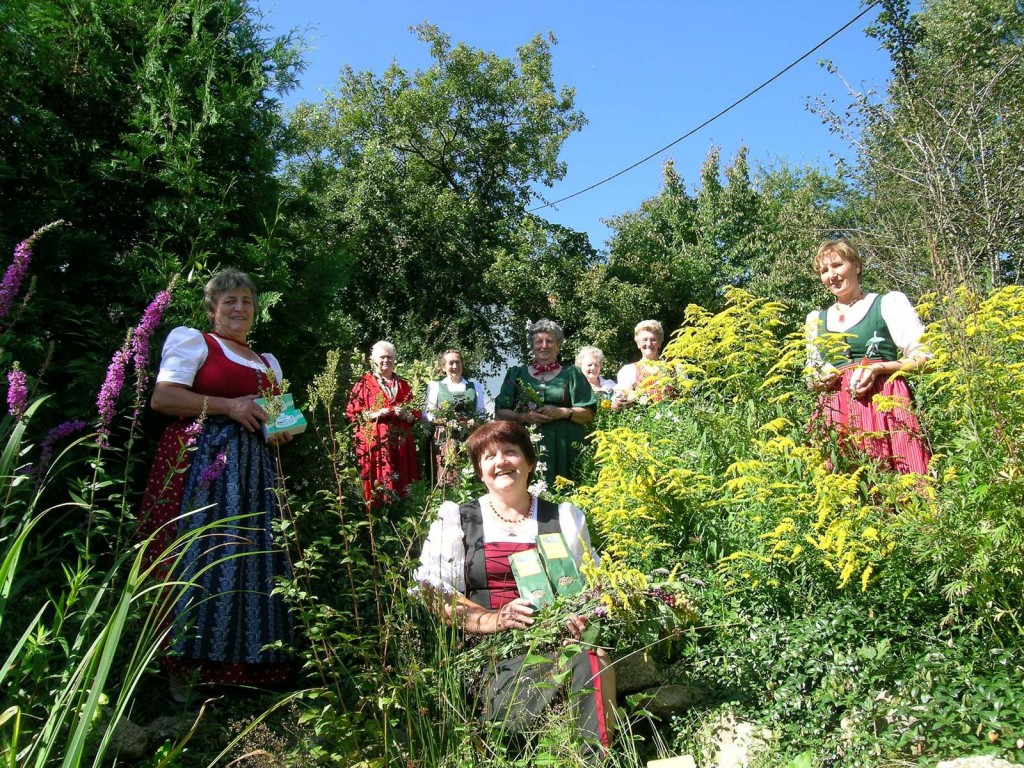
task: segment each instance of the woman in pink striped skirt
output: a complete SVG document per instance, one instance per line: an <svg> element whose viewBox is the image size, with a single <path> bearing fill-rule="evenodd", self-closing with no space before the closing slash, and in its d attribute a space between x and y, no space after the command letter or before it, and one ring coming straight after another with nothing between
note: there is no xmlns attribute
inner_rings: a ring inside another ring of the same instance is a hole
<svg viewBox="0 0 1024 768"><path fill-rule="evenodd" d="M855 446L878 461L882 466L897 472L927 474L930 455L918 419L911 409L911 395L905 377L892 375L920 367L930 356L920 341L925 330L912 304L904 293L864 293L859 282L863 264L856 249L844 238L822 243L813 262L815 271L836 300L830 308L810 313L807 318L808 365L813 371L809 384L822 391L812 426L837 430L842 440L841 446Z"/></svg>

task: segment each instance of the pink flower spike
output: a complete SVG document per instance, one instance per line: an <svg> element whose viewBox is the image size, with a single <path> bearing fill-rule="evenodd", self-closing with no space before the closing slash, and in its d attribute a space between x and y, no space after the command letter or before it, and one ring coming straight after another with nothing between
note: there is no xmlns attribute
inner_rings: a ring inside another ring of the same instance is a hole
<svg viewBox="0 0 1024 768"><path fill-rule="evenodd" d="M199 479L199 486L205 492L223 473L227 463L227 455L223 452L219 452L212 463L203 470Z"/></svg>
<svg viewBox="0 0 1024 768"><path fill-rule="evenodd" d="M8 407L8 412L13 416L19 419L24 415L28 391L27 380L27 376L15 363L14 367L7 373L8 383L7 401Z"/></svg>
<svg viewBox="0 0 1024 768"><path fill-rule="evenodd" d="M148 363L148 348L151 337L161 321L164 312L170 304L174 287L177 281L177 274L172 279L167 289L158 293L143 314L142 318L134 330L132 338L132 361L137 373L144 372Z"/></svg>
<svg viewBox="0 0 1024 768"><path fill-rule="evenodd" d="M97 399L97 407L100 420L100 429L103 434L109 434L109 427L115 412L117 401L124 383L125 371L129 356L128 349L130 344L126 342L125 346L115 352L108 368L106 378Z"/></svg>
<svg viewBox="0 0 1024 768"><path fill-rule="evenodd" d="M30 237L18 244L15 248L11 265L8 267L0 284L0 319L6 318L26 276L32 255L32 247L37 239L47 232L65 223L62 219L46 225L35 231Z"/></svg>
<svg viewBox="0 0 1024 768"><path fill-rule="evenodd" d="M52 460L54 446L57 442L73 435L87 428L87 424L80 420L72 420L63 422L57 426L49 430L41 444L39 463L39 471L44 472L48 468Z"/></svg>

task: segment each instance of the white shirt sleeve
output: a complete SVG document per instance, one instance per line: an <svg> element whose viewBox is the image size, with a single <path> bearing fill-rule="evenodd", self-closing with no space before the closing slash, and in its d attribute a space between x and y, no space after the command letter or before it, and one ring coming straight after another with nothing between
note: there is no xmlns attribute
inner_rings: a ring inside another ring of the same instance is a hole
<svg viewBox="0 0 1024 768"><path fill-rule="evenodd" d="M170 332L163 347L157 381L192 386L196 373L207 358L208 350L202 332L188 327L177 327Z"/></svg>
<svg viewBox="0 0 1024 768"><path fill-rule="evenodd" d="M559 505L558 509L561 531L572 553L574 560L578 566L583 562L583 553L588 551L595 564L599 564L599 559L591 544L590 536L584 513L572 504L566 502Z"/></svg>
<svg viewBox="0 0 1024 768"><path fill-rule="evenodd" d="M881 314L895 343L901 351L904 358L917 360L930 358L931 354L921 342L925 329L914 307L906 295L900 292L891 292L881 297Z"/></svg>
<svg viewBox="0 0 1024 768"><path fill-rule="evenodd" d="M434 412L437 407L437 401L439 390L439 383L436 381L429 381L427 387L423 416L426 421L433 422L434 418Z"/></svg>
<svg viewBox="0 0 1024 768"><path fill-rule="evenodd" d="M413 578L416 584L438 590L449 595L455 592L462 594L466 593L465 574L465 546L459 506L455 502L445 501L439 508L437 518L432 522L421 552L419 567L414 571Z"/></svg>
<svg viewBox="0 0 1024 768"><path fill-rule="evenodd" d="M618 371L615 389L620 390L631 390L635 388L636 384L637 372L635 364L627 364Z"/></svg>

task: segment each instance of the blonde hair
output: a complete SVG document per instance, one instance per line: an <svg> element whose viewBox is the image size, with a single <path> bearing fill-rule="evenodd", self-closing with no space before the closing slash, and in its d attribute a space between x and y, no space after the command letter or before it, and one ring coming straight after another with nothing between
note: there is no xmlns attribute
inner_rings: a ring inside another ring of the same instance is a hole
<svg viewBox="0 0 1024 768"><path fill-rule="evenodd" d="M836 256L856 266L859 274L863 269L863 262L857 250L848 239L844 238L826 241L821 244L813 260L813 267L816 274L820 274L822 265L828 260Z"/></svg>
<svg viewBox="0 0 1024 768"><path fill-rule="evenodd" d="M592 356L598 361L599 365L603 366L604 358L604 354L601 349L595 346L585 346L580 349L575 359L575 364L579 367L581 367L582 361L586 358Z"/></svg>
<svg viewBox="0 0 1024 768"><path fill-rule="evenodd" d="M634 340L643 332L646 331L655 334L658 340L659 346L664 342L664 331L660 322L656 320L650 319L641 321L634 327Z"/></svg>
<svg viewBox="0 0 1024 768"><path fill-rule="evenodd" d="M444 373L445 359L448 355L453 354L458 355L461 364L465 365L461 352L455 348L445 349L437 359L435 369L438 374Z"/></svg>

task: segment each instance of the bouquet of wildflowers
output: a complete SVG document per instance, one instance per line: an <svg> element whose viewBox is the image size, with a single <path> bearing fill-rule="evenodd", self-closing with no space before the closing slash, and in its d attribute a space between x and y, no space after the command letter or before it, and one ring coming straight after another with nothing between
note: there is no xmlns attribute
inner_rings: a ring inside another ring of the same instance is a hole
<svg viewBox="0 0 1024 768"><path fill-rule="evenodd" d="M435 444L444 445L451 439L463 441L475 427L487 420L487 414L483 412L477 412L472 404L467 407L454 401L445 401L437 406L433 413L433 422L435 429Z"/></svg>
<svg viewBox="0 0 1024 768"><path fill-rule="evenodd" d="M537 410L540 406L544 405L544 400L540 393L528 384L516 379L515 388L514 411L522 413Z"/></svg>
<svg viewBox="0 0 1024 768"><path fill-rule="evenodd" d="M536 614L534 623L528 630L506 632L474 638L466 655L468 668L491 658L505 658L526 654L550 654L573 642L566 626L571 615L587 618L589 624L578 642L584 648L606 647L618 654L655 646L678 637L697 620L696 597L703 583L688 576L661 570L648 575L617 563L609 562L600 566L586 562L581 570L587 581L586 589L575 594L559 596Z"/></svg>

